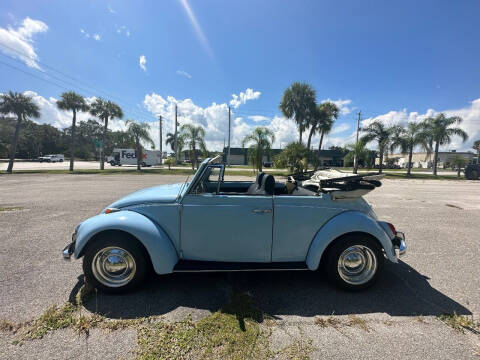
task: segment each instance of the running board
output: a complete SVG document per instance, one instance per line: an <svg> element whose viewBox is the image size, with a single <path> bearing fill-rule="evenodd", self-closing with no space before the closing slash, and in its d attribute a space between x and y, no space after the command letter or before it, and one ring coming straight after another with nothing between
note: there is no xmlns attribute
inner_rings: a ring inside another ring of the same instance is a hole
<svg viewBox="0 0 480 360"><path fill-rule="evenodd" d="M180 260L173 269L174 272L220 272L243 271L280 271L303 270L309 270L305 262L276 262L268 263L246 262L226 262L204 261L184 260Z"/></svg>

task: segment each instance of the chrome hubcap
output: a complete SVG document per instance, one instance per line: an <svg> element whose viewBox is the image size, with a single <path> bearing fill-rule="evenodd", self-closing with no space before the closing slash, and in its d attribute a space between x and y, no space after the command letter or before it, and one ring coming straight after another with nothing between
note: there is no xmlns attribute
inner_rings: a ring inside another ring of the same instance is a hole
<svg viewBox="0 0 480 360"><path fill-rule="evenodd" d="M338 262L338 271L341 278L346 282L353 285L362 285L372 279L376 272L377 268L377 259L375 253L368 247L360 245L354 245L344 250L340 256Z"/></svg>
<svg viewBox="0 0 480 360"><path fill-rule="evenodd" d="M136 264L132 255L127 251L121 248L115 247L108 247L100 250L95 254L92 264L92 270L95 277L102 284L109 287L120 287L130 283L136 272Z"/></svg>

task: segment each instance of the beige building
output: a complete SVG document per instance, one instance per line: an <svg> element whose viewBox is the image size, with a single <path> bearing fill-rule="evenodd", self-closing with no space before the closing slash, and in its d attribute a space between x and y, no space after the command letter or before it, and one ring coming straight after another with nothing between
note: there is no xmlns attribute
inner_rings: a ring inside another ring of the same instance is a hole
<svg viewBox="0 0 480 360"><path fill-rule="evenodd" d="M458 152L454 150L449 152L438 152L438 168L447 167L451 161L455 156L460 156L465 158L469 162L477 156L472 152ZM413 153L412 158L413 167L422 168L431 168L433 165L434 153L420 152L416 152L418 153ZM406 167L408 162L408 154L389 154L388 157L390 159L394 159L394 163L402 167Z"/></svg>

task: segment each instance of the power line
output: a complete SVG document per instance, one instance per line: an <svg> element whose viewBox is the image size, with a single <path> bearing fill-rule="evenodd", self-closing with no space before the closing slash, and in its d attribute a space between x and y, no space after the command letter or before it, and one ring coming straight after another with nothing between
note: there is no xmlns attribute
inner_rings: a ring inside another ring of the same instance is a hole
<svg viewBox="0 0 480 360"><path fill-rule="evenodd" d="M104 90L92 86L87 83L69 75L43 62L37 61L40 64L66 77L71 79L76 82L75 84L51 74L36 68L34 69L45 75L58 80L62 82L66 83L79 89L83 88L84 92L86 88L88 93L89 92L94 94L101 93L105 94L107 97L114 98L125 106L126 103L127 107L133 107L133 109L137 115L142 114L142 116L148 116L154 117L154 115L142 109L135 108L136 106L117 96L109 93ZM2 46L22 56L26 56L23 54L17 50L9 46L4 44L0 44ZM22 64L24 63L18 59L4 54L0 54L1 55L18 62ZM81 88L78 84L84 84ZM21 71L25 73L27 72ZM129 111L133 112L132 110Z"/></svg>
<svg viewBox="0 0 480 360"><path fill-rule="evenodd" d="M1 61L0 60L0 64L11 68L22 73L30 76L44 82L51 84L69 92L73 88L68 88L64 86L52 81L48 79L43 78L32 73L26 71L11 64ZM134 111L130 111L140 118L142 120L143 120L147 122L151 122L151 120L145 118L137 113L134 113Z"/></svg>

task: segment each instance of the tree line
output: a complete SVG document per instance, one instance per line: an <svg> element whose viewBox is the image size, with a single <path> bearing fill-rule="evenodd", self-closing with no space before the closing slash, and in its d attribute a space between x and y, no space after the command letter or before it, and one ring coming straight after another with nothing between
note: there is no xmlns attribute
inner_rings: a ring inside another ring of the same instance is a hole
<svg viewBox="0 0 480 360"><path fill-rule="evenodd" d="M8 154L9 160L7 171L11 174L16 156L27 158L37 157L43 153L66 153L70 159L70 171L74 170L75 157L86 159L99 159L100 169L104 170L105 154L111 152L114 147L125 148L134 147L137 151L137 167L140 171L143 148L142 143L154 144L149 134L150 124L127 120L127 131L111 131L108 127L109 122L123 118L123 112L120 106L111 101L97 98L90 105L80 94L70 91L61 94L61 99L56 103L59 109L72 112L72 125L62 131L48 124L39 125L29 119L40 118L40 109L28 95L11 92L0 95L0 124L0 156ZM440 146L449 144L454 136L458 136L465 142L468 138L468 134L458 126L462 122L462 118L457 116L449 117L441 113L422 122L390 127L377 120L361 129L362 135L357 143L346 145L342 150L348 162L355 157L354 170L356 174L360 162L371 163L372 158L379 157L379 172L382 172L385 156L390 152L397 150L408 154L407 174L411 173L413 149L422 148L429 153L433 153L433 175L437 174L438 153ZM276 166L289 168L295 171L303 171L312 165L316 170L320 165L320 153L324 138L331 130L341 110L331 101L317 103L315 90L307 83L295 82L284 91L278 108L286 118L291 119L297 124L300 140L289 143L275 159ZM203 127L190 124L183 124L178 134L167 133L166 143L177 155L187 147L193 170L197 165L198 155L208 156L205 141L205 131ZM268 127L257 127L242 140L242 147L249 146L248 156L254 167L261 171L263 164L263 156L271 149L276 136ZM88 113L95 118L77 123L77 116L79 112ZM320 136L317 154L311 148L312 139L316 134ZM367 144L376 142L377 150L376 155L366 148ZM480 140L475 142L473 148L480 152ZM165 163L169 165L176 163L176 159L167 159ZM308 132L307 143L303 143L304 132Z"/></svg>
<svg viewBox="0 0 480 360"><path fill-rule="evenodd" d="M7 172L12 172L16 156L30 158L37 157L42 154L65 152L69 155L70 161L69 170L73 172L75 157L86 159L97 158L100 163L100 169L104 170L105 153L112 151L114 147L134 147L137 151L137 168L140 169L142 156L142 142L153 143L148 131L150 127L147 123L139 123L133 120L126 120L127 131L112 131L108 128L108 124L115 119L123 119L123 112L121 107L111 101L97 97L93 103L88 104L84 97L72 91L62 93L61 98L56 104L59 109L72 112L72 123L70 127L60 130L50 125L39 125L30 120L40 118L40 109L29 96L11 91L6 94L0 95L0 114L4 115L0 120L0 155L8 153L9 161ZM81 112L88 113L96 118L77 124L77 116Z"/></svg>
<svg viewBox="0 0 480 360"><path fill-rule="evenodd" d="M386 126L383 122L376 120L360 130L362 135L356 143L346 145L343 149L346 156L344 161L352 161L355 157L353 172L357 173L359 162L370 163L378 156L379 160L379 172L382 173L385 156L390 152L398 150L408 155L407 174L411 174L413 152L415 148L422 148L428 153L433 155L433 174L437 176L438 154L440 146L450 144L454 136L459 136L464 143L468 138L468 134L458 126L463 120L458 116L448 117L442 112L417 123L409 123L405 126ZM276 166L290 168L290 170L300 172L306 170L310 164L316 169L321 165L319 158L324 136L330 132L336 119L338 118L340 110L334 103L327 101L320 104L316 104L316 93L312 86L306 83L295 82L285 90L282 96L279 108L285 117L294 120L297 125L299 133L299 140L288 144L275 160ZM258 127L243 140L243 145L250 143L249 154L251 151L254 166L261 171L263 155L270 150L275 139L273 132L265 127ZM311 146L312 137L316 134L320 135L318 151L317 155L312 151ZM454 164L459 168L465 165L462 157L458 156L453 159ZM377 142L377 152L373 154L366 146L372 142ZM480 154L480 139L474 143L473 148ZM306 147L302 141L303 135L308 130L308 137Z"/></svg>

